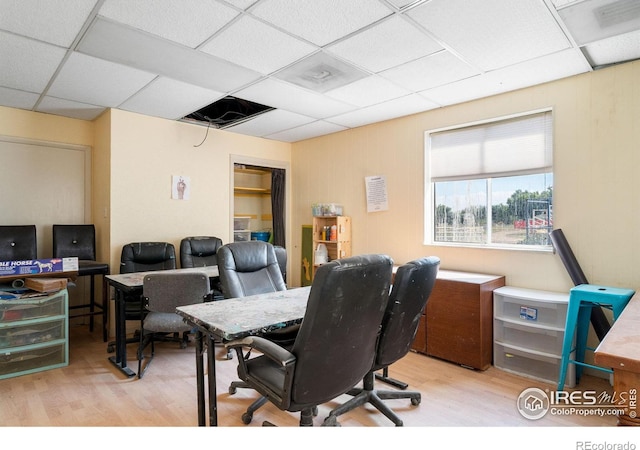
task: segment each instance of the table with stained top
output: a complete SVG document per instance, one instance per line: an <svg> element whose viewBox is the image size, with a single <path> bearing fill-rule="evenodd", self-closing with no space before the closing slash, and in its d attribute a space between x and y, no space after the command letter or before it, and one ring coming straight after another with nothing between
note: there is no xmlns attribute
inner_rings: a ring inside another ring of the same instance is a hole
<svg viewBox="0 0 640 450"><path fill-rule="evenodd" d="M282 291L178 307L176 312L189 323L197 327L196 342L196 366L198 409L198 424L202 426L206 425L206 404L204 370L204 356L206 351L207 359L207 375L209 422L209 426L217 426L217 399L214 343L216 339L226 342L252 335L258 335L300 323L304 316L311 286Z"/></svg>
<svg viewBox="0 0 640 450"><path fill-rule="evenodd" d="M113 287L115 292L115 332L116 336L115 343L115 356L109 357L109 361L128 377L132 377L137 374L127 366L126 331L126 323L124 302L126 295L136 293L142 295L143 282L146 275L158 273L180 273L191 272L204 273L209 279L219 277L218 266L205 266L192 268L174 269L158 271L150 271L108 275L105 277L109 285Z"/></svg>

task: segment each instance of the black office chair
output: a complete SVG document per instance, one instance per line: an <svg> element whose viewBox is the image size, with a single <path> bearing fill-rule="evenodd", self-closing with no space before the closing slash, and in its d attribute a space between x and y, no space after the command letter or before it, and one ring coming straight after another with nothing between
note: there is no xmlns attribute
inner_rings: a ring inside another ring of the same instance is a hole
<svg viewBox="0 0 640 450"><path fill-rule="evenodd" d="M180 266L183 268L189 268L209 266L217 266L218 262L217 252L223 244L222 239L212 236L195 236L191 237L187 237L181 240L180 249ZM224 299L219 277L210 278L211 296L211 300L219 300Z"/></svg>
<svg viewBox="0 0 640 450"><path fill-rule="evenodd" d="M89 316L89 328L92 333L94 327L94 315L102 314L103 336L104 343L108 338L107 326L109 301L107 288L104 276L109 274L109 264L96 261L96 247L95 228L93 224L63 225L54 223L52 230L53 258L78 257L78 276L90 276L90 302L86 304L69 306L69 310L90 308L88 313L80 313L68 316L71 318ZM95 302L95 275L103 275L103 295L101 305ZM100 311L95 311L95 307L99 307Z"/></svg>
<svg viewBox="0 0 640 450"><path fill-rule="evenodd" d="M121 253L120 274L129 273L177 269L176 261L175 248L172 243L162 242L137 242L124 245ZM124 301L124 316L126 321L139 321L144 317L145 312L142 306L142 291L125 296ZM127 338L126 343L139 343L139 331L131 338ZM108 344L107 352L113 352L115 348L116 343L113 341Z"/></svg>
<svg viewBox="0 0 640 450"><path fill-rule="evenodd" d="M286 273L287 255L286 250L283 246L274 245L274 249L276 254L276 258L278 262L282 275L283 279L286 285Z"/></svg>
<svg viewBox="0 0 640 450"><path fill-rule="evenodd" d="M225 298L234 298L279 291L287 290L274 246L268 242L253 240L226 244L218 250L218 265L222 290ZM286 347L292 345L299 329L299 325L294 325L275 331L266 333L264 337ZM229 393L234 394L238 388L245 388L250 387L242 381L233 381L229 388ZM254 401L254 410L265 404L267 399L263 397ZM228 348L227 358L232 359L233 352Z"/></svg>
<svg viewBox="0 0 640 450"><path fill-rule="evenodd" d="M140 336L138 354L138 378L141 378L155 356L155 342L159 336L176 333L182 333L183 337L180 344L181 348L186 348L188 341L188 335L192 330L192 326L187 324L175 311L176 307L204 302L209 293L210 288L208 277L204 274L194 272L176 273L165 273L159 272L155 274L145 275L143 282L143 297L146 311L146 316L141 321ZM148 345L152 346L150 356L144 357L143 352ZM142 365L143 358L147 360L146 365Z"/></svg>
<svg viewBox="0 0 640 450"><path fill-rule="evenodd" d="M371 368L374 360L376 344L389 295L392 271L392 260L386 255L362 255L332 261L319 267L312 283L306 311L296 339L290 351L264 338L255 336L228 343L227 347L236 349L238 356L238 376L280 409L292 412L300 411L300 426L312 426L314 411L318 405L329 401L347 392L364 377ZM243 353L244 348L257 349L262 355L247 359ZM253 410L249 409L241 418L246 425L252 420Z"/></svg>
<svg viewBox="0 0 640 450"><path fill-rule="evenodd" d="M404 422L382 401L388 399L410 399L412 405L418 405L421 400L421 393L413 391L393 390L375 390L374 385L374 372L387 367L405 356L409 351L417 333L419 321L435 283L440 263L439 258L433 256L414 260L398 268L382 323L382 328L375 352L375 359L371 368L363 379L363 387L351 389L347 393L354 396L351 400L333 409L323 423L327 426L338 426L337 417L362 405L370 403L398 426L402 426Z"/></svg>
<svg viewBox="0 0 640 450"><path fill-rule="evenodd" d="M36 229L36 225L4 225L0 227L0 261L37 260L37 250Z"/></svg>

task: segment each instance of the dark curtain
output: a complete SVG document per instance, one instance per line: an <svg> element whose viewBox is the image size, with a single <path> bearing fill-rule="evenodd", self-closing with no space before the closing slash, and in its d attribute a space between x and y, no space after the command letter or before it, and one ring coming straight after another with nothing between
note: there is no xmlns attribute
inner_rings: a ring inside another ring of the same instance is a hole
<svg viewBox="0 0 640 450"><path fill-rule="evenodd" d="M271 196L272 208L273 230L273 245L285 247L285 219L284 215L285 209L285 169L272 169L271 182Z"/></svg>

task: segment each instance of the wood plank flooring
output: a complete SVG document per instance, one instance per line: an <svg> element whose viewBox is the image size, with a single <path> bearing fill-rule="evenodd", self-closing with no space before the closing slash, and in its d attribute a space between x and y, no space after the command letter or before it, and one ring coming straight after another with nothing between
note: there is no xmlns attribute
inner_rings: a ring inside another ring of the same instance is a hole
<svg viewBox="0 0 640 450"><path fill-rule="evenodd" d="M134 378L128 379L107 361L109 355L98 331L90 333L86 325L70 327L70 365L66 367L0 381L0 424L5 427L191 427L197 426L197 412L194 343L181 350L176 343L161 343L157 345L155 358L142 379ZM612 427L618 423L614 417L571 415L562 416L547 414L543 419L534 421L521 417L516 407L516 399L523 390L530 387L553 390L553 386L511 374L492 367L485 371L475 371L419 354L411 353L390 368L390 375L409 383L410 389L422 392L422 404L413 407L408 400L392 400L387 403L402 417L405 427ZM281 411L268 403L256 413L250 426L241 422L242 412L258 395L250 389L239 389L235 395L228 394L229 383L236 378L236 360L226 360L224 348L219 347L217 359L219 424L225 427L260 427L265 419L279 426L294 427L298 425L299 415ZM370 427L383 428L393 427L393 423L368 404L340 417L342 428ZM579 388L611 392L609 381L585 375ZM320 407L314 425L319 426L330 409L351 397L344 396ZM136 370L135 345L129 345L129 365ZM390 388L386 384L378 382L380 388Z"/></svg>

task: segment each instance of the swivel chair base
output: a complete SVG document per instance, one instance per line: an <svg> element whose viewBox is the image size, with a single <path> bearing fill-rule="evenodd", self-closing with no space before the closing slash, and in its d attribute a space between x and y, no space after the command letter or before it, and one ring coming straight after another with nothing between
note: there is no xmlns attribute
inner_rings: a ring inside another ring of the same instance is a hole
<svg viewBox="0 0 640 450"><path fill-rule="evenodd" d="M323 426L340 426L337 420L339 416L360 406L369 403L377 409L389 419L397 426L403 426L403 421L382 401L388 399L399 399L408 398L413 406L419 405L421 401L421 394L416 391L374 390L374 372L369 372L365 377L363 381L363 388L355 388L346 393L355 397L330 412L329 416L324 421Z"/></svg>

